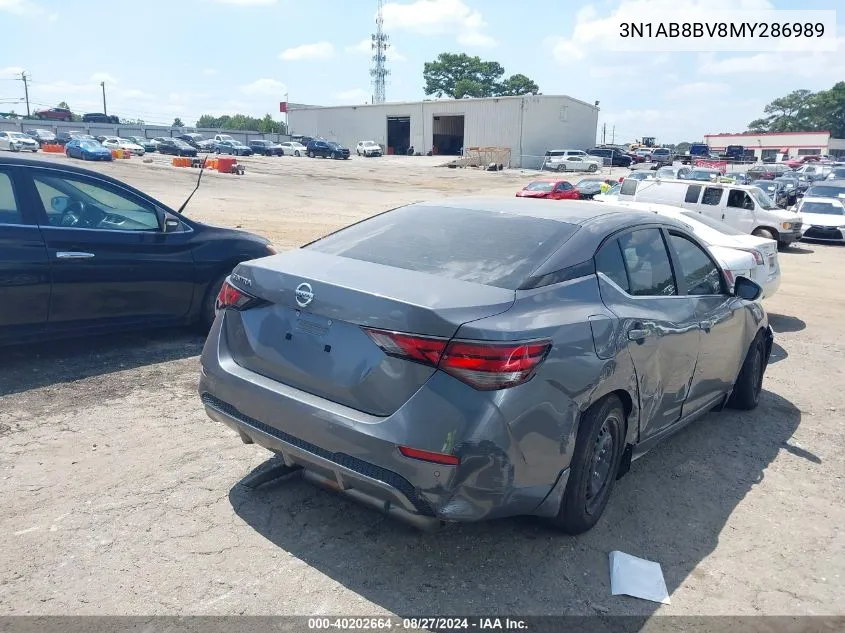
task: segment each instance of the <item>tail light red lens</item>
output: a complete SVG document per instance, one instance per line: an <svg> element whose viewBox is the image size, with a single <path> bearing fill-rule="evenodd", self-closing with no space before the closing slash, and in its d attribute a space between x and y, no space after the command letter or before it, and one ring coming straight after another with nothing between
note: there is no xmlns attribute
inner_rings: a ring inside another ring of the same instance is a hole
<svg viewBox="0 0 845 633"><path fill-rule="evenodd" d="M551 341L547 340L523 342L481 342L454 340L450 342L442 338L426 337L366 328L364 330L377 345L388 355L427 364L443 371L479 390L497 390L512 387L526 382L532 377L551 349Z"/></svg>
<svg viewBox="0 0 845 633"><path fill-rule="evenodd" d="M216 305L217 310L232 308L238 310L242 310L257 302L256 298L233 286L227 279L223 284L218 294Z"/></svg>
<svg viewBox="0 0 845 633"><path fill-rule="evenodd" d="M763 256L761 252L755 249L737 249L742 250L749 253L753 255L756 265L764 265L764 260Z"/></svg>
<svg viewBox="0 0 845 633"><path fill-rule="evenodd" d="M404 446L399 446L399 451L403 456L424 461L447 465L459 465L460 461L459 457L452 455L427 451Z"/></svg>

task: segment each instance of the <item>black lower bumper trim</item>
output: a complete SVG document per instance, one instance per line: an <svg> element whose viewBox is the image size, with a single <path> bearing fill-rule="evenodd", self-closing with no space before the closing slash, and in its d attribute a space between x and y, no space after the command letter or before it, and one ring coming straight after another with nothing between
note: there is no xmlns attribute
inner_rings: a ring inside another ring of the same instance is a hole
<svg viewBox="0 0 845 633"><path fill-rule="evenodd" d="M421 515L433 517L435 515L427 501L420 497L412 485L406 479L394 472L343 453L334 453L288 434L250 417L245 415L229 404L207 393L202 393L201 398L203 403L220 411L233 418L266 434L367 477L380 481L394 488L403 494L414 506Z"/></svg>

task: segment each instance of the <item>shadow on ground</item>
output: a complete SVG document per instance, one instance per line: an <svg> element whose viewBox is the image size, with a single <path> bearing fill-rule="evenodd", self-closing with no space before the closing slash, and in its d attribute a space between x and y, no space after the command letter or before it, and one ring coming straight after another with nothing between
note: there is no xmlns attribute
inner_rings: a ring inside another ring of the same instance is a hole
<svg viewBox="0 0 845 633"><path fill-rule="evenodd" d="M228 496L237 515L274 544L362 597L398 615L442 613L467 614L615 614L650 615L659 605L609 593L608 552L618 550L660 562L671 594L715 548L727 520L752 487L762 482L767 467L778 455L801 422L800 410L780 396L764 391L759 408L751 412L727 411L706 416L634 463L628 475L619 481L603 519L591 532L575 538L556 532L539 520L527 517L486 523L455 525L430 535L419 532L294 477L251 491L238 482ZM799 456L816 461L810 453Z"/></svg>
<svg viewBox="0 0 845 633"><path fill-rule="evenodd" d="M797 317L784 315L773 313L768 314L769 323L776 335L780 333L789 333L798 332L806 329L806 323Z"/></svg>
<svg viewBox="0 0 845 633"><path fill-rule="evenodd" d="M0 369L0 397L29 390L135 368L200 355L205 338L188 328L125 334L107 335L23 346L14 346L3 349L3 363Z"/></svg>
<svg viewBox="0 0 845 633"><path fill-rule="evenodd" d="M771 365L786 359L789 355L783 347L776 343L773 343L770 357L768 365Z"/></svg>

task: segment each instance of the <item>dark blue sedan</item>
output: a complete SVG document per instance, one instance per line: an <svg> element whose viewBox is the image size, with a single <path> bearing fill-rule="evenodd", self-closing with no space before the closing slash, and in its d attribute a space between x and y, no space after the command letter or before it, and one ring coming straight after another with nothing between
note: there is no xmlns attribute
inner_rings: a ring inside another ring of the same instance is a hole
<svg viewBox="0 0 845 633"><path fill-rule="evenodd" d="M216 299L224 281L238 263L276 253L267 240L251 233L201 224L128 185L107 175L67 164L0 156L0 345L68 336L89 335L139 328L163 327L195 324L208 329L216 314ZM186 182L186 194L193 186Z"/></svg>
<svg viewBox="0 0 845 633"><path fill-rule="evenodd" d="M66 144L65 151L66 155L71 158L78 158L84 160L100 160L111 161L113 157L111 151L95 141L83 139L74 139Z"/></svg>

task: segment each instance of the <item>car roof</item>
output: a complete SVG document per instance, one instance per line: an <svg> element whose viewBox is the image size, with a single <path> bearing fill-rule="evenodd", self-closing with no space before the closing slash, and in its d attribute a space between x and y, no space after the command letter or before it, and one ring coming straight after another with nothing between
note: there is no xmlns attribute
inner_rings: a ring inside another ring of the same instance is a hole
<svg viewBox="0 0 845 633"><path fill-rule="evenodd" d="M845 206L845 201L839 198L835 198L816 196L805 196L802 200L802 202L813 202L829 204L839 204Z"/></svg>

